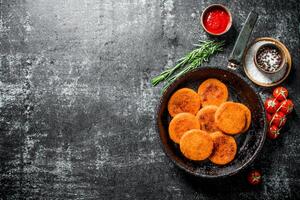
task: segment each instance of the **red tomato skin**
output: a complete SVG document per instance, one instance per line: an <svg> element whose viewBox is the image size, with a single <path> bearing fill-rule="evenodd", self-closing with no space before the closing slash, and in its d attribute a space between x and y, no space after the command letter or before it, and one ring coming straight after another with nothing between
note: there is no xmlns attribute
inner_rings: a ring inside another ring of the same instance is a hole
<svg viewBox="0 0 300 200"><path fill-rule="evenodd" d="M289 99L285 100L280 103L279 111L280 111L285 114L287 115L288 114L292 112L294 107L294 106L293 102Z"/></svg>
<svg viewBox="0 0 300 200"><path fill-rule="evenodd" d="M274 126L270 126L267 134L267 137L272 140L276 139L280 134L279 130L280 132L280 129L279 128L273 125Z"/></svg>
<svg viewBox="0 0 300 200"><path fill-rule="evenodd" d="M274 96L276 100L281 101L286 100L288 95L288 90L286 88L282 87L279 87L275 88L273 92L273 96Z"/></svg>
<svg viewBox="0 0 300 200"><path fill-rule="evenodd" d="M265 108L268 113L272 113L271 114L276 112L280 105L280 103L274 98L269 98L265 101L264 106Z"/></svg>
<svg viewBox="0 0 300 200"><path fill-rule="evenodd" d="M270 123L270 126L274 125L275 126L279 128L283 127L285 125L287 118L286 120L286 115L284 113L280 112L276 112L272 117L272 119Z"/></svg>
<svg viewBox="0 0 300 200"><path fill-rule="evenodd" d="M271 114L267 112L266 115L268 123L269 122L272 120L272 114Z"/></svg>
<svg viewBox="0 0 300 200"><path fill-rule="evenodd" d="M251 170L248 174L247 179L249 183L249 184L253 185L257 185L261 183L262 181L262 177L260 171L256 170Z"/></svg>

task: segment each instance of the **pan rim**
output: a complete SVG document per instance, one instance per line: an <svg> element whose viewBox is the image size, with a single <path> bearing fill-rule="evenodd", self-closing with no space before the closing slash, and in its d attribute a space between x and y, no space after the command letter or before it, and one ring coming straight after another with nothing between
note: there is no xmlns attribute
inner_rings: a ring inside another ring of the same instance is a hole
<svg viewBox="0 0 300 200"><path fill-rule="evenodd" d="M160 141L160 145L161 145L164 152L167 156L173 163L174 165L178 167L182 170L189 174L199 178L212 179L224 178L227 177L232 176L238 173L249 166L256 158L260 152L265 142L267 129L267 123L265 110L263 104L263 102L257 90L251 82L236 71L235 70L225 69L221 67L217 66L212 67L210 66L207 66L203 67L197 68L189 72L188 72L177 79L165 89L160 98L156 107L155 117L156 123L156 131L159 135ZM162 140L163 140L162 135L159 128L159 114L163 100L165 99L169 89L176 85L180 82L187 76L197 71L206 70L212 70L210 69L215 69L223 71L227 73L232 73L246 83L254 92L258 98L259 104L261 105L258 105L262 108L263 124L263 131L262 138L259 142L259 144L257 148L254 152L252 156L241 166L227 173L222 174L218 175L214 175L200 174L196 172L193 172L185 167L185 166L176 161L170 154L169 149L167 149Z"/></svg>

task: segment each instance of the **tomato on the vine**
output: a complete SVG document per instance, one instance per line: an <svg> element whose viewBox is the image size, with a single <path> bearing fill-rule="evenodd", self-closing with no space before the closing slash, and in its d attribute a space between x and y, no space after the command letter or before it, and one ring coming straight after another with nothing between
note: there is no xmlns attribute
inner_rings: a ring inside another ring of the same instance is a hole
<svg viewBox="0 0 300 200"><path fill-rule="evenodd" d="M286 88L282 87L279 87L275 88L273 92L273 96L274 96L276 100L281 101L285 100L286 99L287 99L288 94L288 90Z"/></svg>
<svg viewBox="0 0 300 200"><path fill-rule="evenodd" d="M285 100L280 103L279 111L280 111L287 115L287 114L291 113L294 107L294 106L293 102L289 99Z"/></svg>
<svg viewBox="0 0 300 200"><path fill-rule="evenodd" d="M277 127L273 125L274 126L270 126L268 132L267 131L267 136L268 138L274 140L272 139L276 139L280 134L280 129Z"/></svg>
<svg viewBox="0 0 300 200"><path fill-rule="evenodd" d="M272 119L270 123L270 126L274 125L275 126L279 128L281 128L285 124L287 119L284 113L280 112L276 112L272 117Z"/></svg>
<svg viewBox="0 0 300 200"><path fill-rule="evenodd" d="M261 183L262 181L262 176L260 172L261 171L255 170L251 170L248 174L247 178L248 182L252 185L257 185Z"/></svg>
<svg viewBox="0 0 300 200"><path fill-rule="evenodd" d="M267 120L269 123L272 119L272 114L271 114L267 112L266 115Z"/></svg>
<svg viewBox="0 0 300 200"><path fill-rule="evenodd" d="M279 107L280 105L279 101L278 101L274 98L268 98L265 102L264 104L265 108L268 113L275 113Z"/></svg>

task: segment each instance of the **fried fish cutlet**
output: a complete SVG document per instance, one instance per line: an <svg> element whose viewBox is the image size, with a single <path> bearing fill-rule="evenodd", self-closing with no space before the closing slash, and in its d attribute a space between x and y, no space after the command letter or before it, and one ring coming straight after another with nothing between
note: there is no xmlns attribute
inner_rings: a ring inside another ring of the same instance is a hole
<svg viewBox="0 0 300 200"><path fill-rule="evenodd" d="M199 123L195 116L189 113L179 113L172 119L169 125L169 135L173 142L178 143L185 132L192 129L199 129L200 127Z"/></svg>
<svg viewBox="0 0 300 200"><path fill-rule="evenodd" d="M210 134L213 141L214 145L213 151L209 158L210 161L215 164L222 165L228 164L230 162L234 159L237 151L237 145L235 139L231 136L226 135L219 131Z"/></svg>
<svg viewBox="0 0 300 200"><path fill-rule="evenodd" d="M198 89L198 93L200 97L203 108L204 107L208 105L214 105L218 106L224 102L227 101L228 97L228 90L226 85L217 79L210 78L212 79L208 79L201 84L200 85Z"/></svg>
<svg viewBox="0 0 300 200"><path fill-rule="evenodd" d="M194 129L189 131L185 132L180 141L180 149L183 155L187 158L191 160L198 161L204 160L210 156L212 152L213 148L213 141L209 134L204 131Z"/></svg>
<svg viewBox="0 0 300 200"><path fill-rule="evenodd" d="M171 96L171 97L168 103L168 108L169 114L173 117L177 114L179 113L186 112L196 115L196 114L200 108L201 104L199 95L193 90L188 88L183 88L178 90Z"/></svg>
<svg viewBox="0 0 300 200"><path fill-rule="evenodd" d="M246 124L243 130L242 129L242 133L247 131L249 128L251 124L251 112L249 108L243 104L241 103L236 103L239 105L245 110L246 120Z"/></svg>
<svg viewBox="0 0 300 200"><path fill-rule="evenodd" d="M219 108L217 110L215 114L215 120L217 125L220 130L228 134L236 134L241 133L244 129L246 125L246 118L245 109L240 106L239 104L232 102L226 102L222 104L221 104Z"/></svg>
<svg viewBox="0 0 300 200"><path fill-rule="evenodd" d="M218 108L217 106L211 105L209 106L207 106L199 110L196 116L197 120L198 119L200 126L200 130L203 130L209 132L209 133L214 132L219 130L215 122L215 114Z"/></svg>

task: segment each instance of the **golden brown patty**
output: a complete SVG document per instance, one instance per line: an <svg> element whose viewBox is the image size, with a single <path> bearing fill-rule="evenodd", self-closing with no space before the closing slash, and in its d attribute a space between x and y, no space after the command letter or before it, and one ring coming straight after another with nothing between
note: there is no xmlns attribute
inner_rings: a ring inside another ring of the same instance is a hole
<svg viewBox="0 0 300 200"><path fill-rule="evenodd" d="M218 106L224 102L227 101L228 97L228 90L225 84L220 81L216 79L208 79L202 83L199 87L198 89L198 93L200 97L203 108L204 107L208 105L213 105Z"/></svg>
<svg viewBox="0 0 300 200"><path fill-rule="evenodd" d="M221 132L218 131L211 134L212 140L213 138L214 147L213 151L209 158L211 162L215 163L216 164L223 165L227 164L232 161L235 157L237 150L237 145L235 139L231 136L226 135Z"/></svg>
<svg viewBox="0 0 300 200"><path fill-rule="evenodd" d="M246 125L242 131L242 132L246 132L249 128L251 124L251 112L248 107L243 104L239 103L238 104L245 110L246 120Z"/></svg>
<svg viewBox="0 0 300 200"><path fill-rule="evenodd" d="M246 125L246 116L245 109L241 107L238 103L230 102L226 102L222 104L221 104L219 108L217 110L215 114L215 120L217 125L220 130L228 134L236 134L241 133L244 129Z"/></svg>
<svg viewBox="0 0 300 200"><path fill-rule="evenodd" d="M184 156L189 159L192 160L199 161L204 160L210 156L212 152L213 148L213 143L212 139L209 134L204 131L194 129L189 131L185 132L180 141L180 149Z"/></svg>
<svg viewBox="0 0 300 200"><path fill-rule="evenodd" d="M195 116L189 113L179 113L172 119L169 125L169 135L172 140L176 143L178 143L185 132L192 129L198 129L200 128L199 123Z"/></svg>
<svg viewBox="0 0 300 200"><path fill-rule="evenodd" d="M215 122L215 114L218 108L217 106L209 105L211 106L207 106L199 110L196 116L196 117L198 120L200 125L200 129L209 132L214 132L219 130Z"/></svg>
<svg viewBox="0 0 300 200"><path fill-rule="evenodd" d="M173 117L177 114L179 113L186 112L196 115L196 114L200 108L201 104L199 95L193 90L188 88L183 88L178 90L171 96L171 97L168 103L168 108L169 114Z"/></svg>

